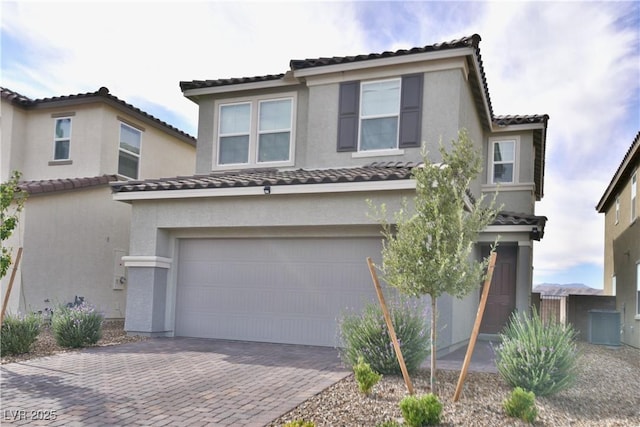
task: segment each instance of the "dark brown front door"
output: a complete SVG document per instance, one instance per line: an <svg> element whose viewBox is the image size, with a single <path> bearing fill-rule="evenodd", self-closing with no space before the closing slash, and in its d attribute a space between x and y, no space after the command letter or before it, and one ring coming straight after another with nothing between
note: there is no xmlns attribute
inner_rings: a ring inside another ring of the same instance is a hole
<svg viewBox="0 0 640 427"><path fill-rule="evenodd" d="M497 249L497 256L491 284L484 314L480 329L480 333L495 334L500 333L508 322L511 314L515 309L516 276L517 254L517 246L499 246ZM482 252L484 257L488 256L489 252L489 248L485 247Z"/></svg>

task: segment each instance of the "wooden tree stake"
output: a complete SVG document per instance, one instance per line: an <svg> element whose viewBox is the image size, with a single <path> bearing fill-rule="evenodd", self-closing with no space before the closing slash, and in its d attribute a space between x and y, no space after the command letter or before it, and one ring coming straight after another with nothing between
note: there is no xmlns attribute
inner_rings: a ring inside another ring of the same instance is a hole
<svg viewBox="0 0 640 427"><path fill-rule="evenodd" d="M414 390L408 373L406 367L404 359L402 355L400 347L391 319L390 315L383 296L382 292L372 260L368 256L367 261L375 288L383 313L395 351L403 376L406 385L410 395L414 395Z"/></svg>
<svg viewBox="0 0 640 427"><path fill-rule="evenodd" d="M0 328L4 319L6 308L7 307L10 294L12 288L16 273L21 257L23 248L19 247L17 253L15 262L13 263L13 267L9 283L5 295L2 307L0 314Z"/></svg>
<svg viewBox="0 0 640 427"><path fill-rule="evenodd" d="M463 385L472 356L479 331L488 296L489 289L491 284L496 258L496 252L492 252L489 262L487 274L485 281L480 303L477 313L476 318L465 357L457 386L452 401L457 402L461 393Z"/></svg>

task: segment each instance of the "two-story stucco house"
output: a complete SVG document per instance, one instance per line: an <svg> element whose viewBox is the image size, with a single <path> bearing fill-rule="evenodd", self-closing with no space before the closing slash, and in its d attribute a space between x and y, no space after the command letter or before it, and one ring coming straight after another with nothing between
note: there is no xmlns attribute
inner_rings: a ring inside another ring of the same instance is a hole
<svg viewBox="0 0 640 427"><path fill-rule="evenodd" d="M640 226L639 222L640 210L639 184L640 178L640 131L636 136L596 207L597 211L605 214L604 269L604 294L616 296L616 306L621 315L621 342L636 347L640 348Z"/></svg>
<svg viewBox="0 0 640 427"><path fill-rule="evenodd" d="M548 115L494 117L479 49L480 37L476 35L459 40L407 50L355 56L293 60L284 74L239 78L180 82L184 95L199 105L199 128L195 176L112 184L115 199L133 205L131 252L124 260L129 272L128 300L125 327L131 333L215 338L331 346L336 345L337 319L346 308L357 308L376 297L365 258L380 262L381 242L380 226L370 214L366 200L394 211L415 194L415 181L411 179L411 169L422 162L421 147L425 143L431 155L438 156L438 145L457 138L459 130L465 128L486 160L486 171L470 189L475 197L498 190L504 210L478 241L478 256L500 234L499 262L483 333L497 333L513 310L527 310L530 304L533 241L542 238L546 218L535 214L535 203L543 196L544 158ZM445 297L440 300L441 348L447 349L467 342L477 307L479 291L462 300Z"/></svg>
<svg viewBox="0 0 640 427"><path fill-rule="evenodd" d="M195 138L115 97L105 87L91 93L40 99L31 99L2 87L0 177L5 182L14 170L22 173L22 188L28 192L28 198L16 231L8 243L16 254L19 247L23 247L23 254L17 268L8 306L8 312L38 311L74 301L76 296L83 297L110 318L124 318L126 302L126 271L120 258L128 253L131 206L113 201L109 182L118 180L155 178L169 174L193 174L195 162ZM11 274L2 279L3 301Z"/></svg>

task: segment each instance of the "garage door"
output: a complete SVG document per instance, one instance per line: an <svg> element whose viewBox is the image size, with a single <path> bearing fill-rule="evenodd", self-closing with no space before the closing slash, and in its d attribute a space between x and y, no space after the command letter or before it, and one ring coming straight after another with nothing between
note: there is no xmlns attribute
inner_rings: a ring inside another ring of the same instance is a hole
<svg viewBox="0 0 640 427"><path fill-rule="evenodd" d="M180 336L330 346L336 345L337 320L345 308L360 308L368 301L375 301L375 293L366 261L368 256L376 260L380 257L381 243L379 238L282 238L252 239L186 239L180 241L176 306L175 333Z"/></svg>

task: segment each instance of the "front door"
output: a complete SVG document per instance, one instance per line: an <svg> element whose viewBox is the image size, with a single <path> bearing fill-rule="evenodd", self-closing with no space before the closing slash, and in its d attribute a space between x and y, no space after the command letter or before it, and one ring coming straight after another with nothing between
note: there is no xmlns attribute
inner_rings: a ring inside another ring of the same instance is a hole
<svg viewBox="0 0 640 427"><path fill-rule="evenodd" d="M480 333L493 334L500 333L508 322L511 315L515 308L516 294L516 277L517 255L517 246L499 246L497 249L497 256L491 284L489 291L487 302L480 329ZM483 257L489 256L489 247L484 247L482 251Z"/></svg>

